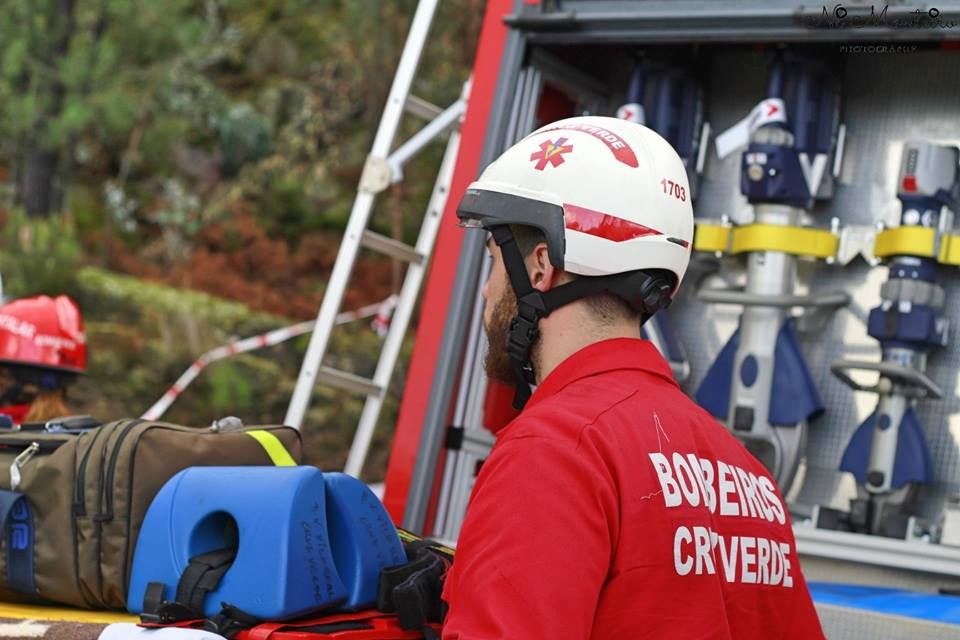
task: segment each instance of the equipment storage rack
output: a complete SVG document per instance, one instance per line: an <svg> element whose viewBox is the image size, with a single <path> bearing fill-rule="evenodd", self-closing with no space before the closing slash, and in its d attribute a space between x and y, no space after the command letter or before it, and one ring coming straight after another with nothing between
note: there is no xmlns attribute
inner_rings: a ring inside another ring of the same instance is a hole
<svg viewBox="0 0 960 640"><path fill-rule="evenodd" d="M743 149L718 156L717 136L745 118L768 95L772 67L795 59L814 60L835 79L837 104L825 137L828 141L812 184L816 199L788 227L810 229L819 247L796 255L790 285L779 304L795 327L796 345L825 410L806 424L794 474L785 487L807 580L875 585L935 594L960 587L960 535L953 497L960 492L960 398L957 393L960 341L949 340L924 358L925 373L944 393L912 402L929 449L929 481L882 497L904 513L897 531L858 532L855 511L866 493L851 474L839 468L852 435L877 407L877 394L855 390L831 369L841 360L881 361L881 344L868 334L870 311L879 305L890 253L879 250L878 237L902 221L897 181L908 142L950 147L960 144L960 2L810 5L786 0L515 0L491 0L487 6L446 217L450 219L463 188L500 152L544 122L571 115L613 115L633 101L631 82L642 65L647 77L674 76L675 93L658 106L655 89L640 97L650 126L654 118L680 141L693 183L698 236L688 276L669 314L670 335L656 341L693 397L739 324L745 303L708 293L749 288L746 252L730 246L731 230L756 223L754 209L741 191ZM476 472L492 440L483 427L509 413L510 392L488 386L480 364L485 343L479 321L486 268L481 234L464 234L447 221L439 234L387 476L385 502L403 526L455 540ZM817 596L829 637L960 637L960 628L940 619L903 617L884 608ZM947 250L952 234L952 208L945 206L935 230L943 318L960 317L960 278ZM753 252L770 252L775 238L764 235Z"/></svg>

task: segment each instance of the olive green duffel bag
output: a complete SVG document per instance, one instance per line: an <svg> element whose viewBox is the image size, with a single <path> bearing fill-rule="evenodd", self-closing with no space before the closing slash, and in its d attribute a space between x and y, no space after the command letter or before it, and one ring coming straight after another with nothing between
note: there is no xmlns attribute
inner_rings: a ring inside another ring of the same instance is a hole
<svg viewBox="0 0 960 640"><path fill-rule="evenodd" d="M58 602L85 608L125 609L132 559L139 530L150 503L167 480L184 468L195 466L286 465L299 463L303 455L299 431L281 426L200 429L137 419L126 419L98 426L68 422L34 425L32 429L0 430L0 516L5 524L0 530L0 600Z"/></svg>

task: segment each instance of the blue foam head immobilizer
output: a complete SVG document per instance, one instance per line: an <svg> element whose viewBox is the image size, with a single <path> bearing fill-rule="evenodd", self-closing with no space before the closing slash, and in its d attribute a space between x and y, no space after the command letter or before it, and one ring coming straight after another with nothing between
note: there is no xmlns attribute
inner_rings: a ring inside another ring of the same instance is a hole
<svg viewBox="0 0 960 640"><path fill-rule="evenodd" d="M192 467L179 472L164 485L147 512L137 543L128 595L128 610L142 614L149 583L164 584L163 600L174 601L181 576L193 557L235 545L236 556L217 586L204 597L203 614L208 617L218 613L225 602L263 620L280 620L338 606L352 609L370 606L376 601L378 576L382 568L406 562L401 541L383 505L361 481L343 474L324 474L314 467Z"/></svg>

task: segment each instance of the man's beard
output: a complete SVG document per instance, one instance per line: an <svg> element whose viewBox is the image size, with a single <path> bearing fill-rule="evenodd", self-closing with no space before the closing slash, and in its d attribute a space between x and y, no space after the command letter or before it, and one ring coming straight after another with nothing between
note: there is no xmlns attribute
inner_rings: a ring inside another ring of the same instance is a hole
<svg viewBox="0 0 960 640"><path fill-rule="evenodd" d="M488 340L488 349L485 355L484 367L488 377L493 380L512 386L519 382L514 370L514 365L508 353L509 338L511 321L516 317L518 308L516 296L512 288L505 291L493 308L489 324L484 323L484 327ZM534 349L539 342L539 334L530 346L531 361L535 362L534 356Z"/></svg>

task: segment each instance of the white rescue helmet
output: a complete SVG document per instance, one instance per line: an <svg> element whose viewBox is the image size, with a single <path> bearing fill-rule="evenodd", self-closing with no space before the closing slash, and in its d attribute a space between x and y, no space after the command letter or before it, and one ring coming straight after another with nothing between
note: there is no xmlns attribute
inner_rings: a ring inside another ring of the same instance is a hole
<svg viewBox="0 0 960 640"><path fill-rule="evenodd" d="M694 227L691 197L685 166L671 145L653 130L636 123L610 117L588 116L565 119L543 126L503 153L470 185L457 211L464 226L490 228L500 225L528 225L541 229L546 236L550 260L555 267L580 276L605 276L643 270L665 270L675 275L671 297L681 282L689 263Z"/></svg>

